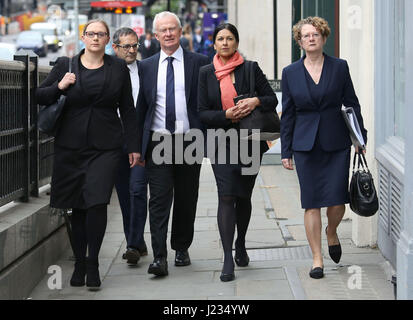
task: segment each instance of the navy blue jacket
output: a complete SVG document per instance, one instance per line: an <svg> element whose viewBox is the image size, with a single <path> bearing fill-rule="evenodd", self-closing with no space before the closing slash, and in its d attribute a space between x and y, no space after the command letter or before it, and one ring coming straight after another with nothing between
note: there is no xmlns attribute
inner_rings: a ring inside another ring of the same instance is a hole
<svg viewBox="0 0 413 320"><path fill-rule="evenodd" d="M141 60L139 65L140 87L137 104L138 132L138 149L143 159L145 158L147 149L151 136L150 131L154 116L154 112L156 107L158 68L159 66L160 52L147 59ZM208 58L200 54L190 52L184 49L185 95L186 95L187 111L190 128L205 129L200 121L198 114L197 105L198 79L200 67L209 63Z"/></svg>
<svg viewBox="0 0 413 320"><path fill-rule="evenodd" d="M367 144L367 132L364 126L358 99L355 93L347 62L341 59L325 55L321 82L320 80L321 89L324 94L320 104L313 101L309 91L305 74L304 57L298 61L284 68L282 75L282 98L281 139L282 159L292 158L293 151L309 151L313 148L317 133L322 149L327 152L342 150L351 147L351 142L348 130L341 112L342 105L354 108L365 141Z"/></svg>

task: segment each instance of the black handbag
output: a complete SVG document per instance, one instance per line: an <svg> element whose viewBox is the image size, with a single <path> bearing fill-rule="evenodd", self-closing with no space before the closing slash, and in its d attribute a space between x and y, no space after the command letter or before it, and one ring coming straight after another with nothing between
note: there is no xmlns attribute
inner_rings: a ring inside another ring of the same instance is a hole
<svg viewBox="0 0 413 320"><path fill-rule="evenodd" d="M239 125L240 129L248 129L248 139L252 140L256 140L271 141L278 139L280 135L280 120L278 114L274 111L266 111L259 107L253 110L249 115L242 119L240 121ZM254 64L252 61L248 61L249 65L250 91L249 97L253 97L256 96L255 91L255 75ZM260 131L259 135L253 135L252 132L253 129Z"/></svg>
<svg viewBox="0 0 413 320"><path fill-rule="evenodd" d="M56 136L63 109L66 101L66 95L61 95L57 101L51 105L45 106L39 106L39 111L37 121L38 130L50 136ZM71 73L71 66L72 58L69 58L69 67L68 72Z"/></svg>
<svg viewBox="0 0 413 320"><path fill-rule="evenodd" d="M374 184L373 178L368 168L366 160L364 155L361 151L361 153L355 153L353 161L353 169L352 176L349 189L350 197L350 207L352 211L361 216L365 217L369 217L374 215L378 211L379 205L378 199L376 191ZM357 170L355 170L357 159L358 161L358 165Z"/></svg>

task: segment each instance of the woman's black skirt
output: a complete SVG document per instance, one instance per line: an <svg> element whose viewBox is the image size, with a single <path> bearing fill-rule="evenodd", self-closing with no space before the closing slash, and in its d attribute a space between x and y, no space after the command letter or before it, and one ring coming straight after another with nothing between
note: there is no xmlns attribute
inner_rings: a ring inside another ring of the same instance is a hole
<svg viewBox="0 0 413 320"><path fill-rule="evenodd" d="M235 150L231 150L229 141L227 141L225 146L226 152L225 161L219 161L218 153L215 153L215 158L211 159L212 163L212 167L215 177L219 196L233 196L243 198L251 198L256 179L262 159L263 153L267 151L268 147L265 141L258 142L260 146L259 152L253 155L252 152L251 141L249 145L248 157L254 156L255 166L257 166L257 170L255 174L245 174L246 170L250 171L251 164L245 163L246 161L241 159L241 152L239 147L237 151L238 155L236 153L231 164L231 154L234 154Z"/></svg>
<svg viewBox="0 0 413 320"><path fill-rule="evenodd" d="M117 170L121 155L121 149L109 150L98 150L90 148L75 149L69 149L55 145L54 165L51 186L51 208L67 209L72 208L87 209L97 205L108 204L110 200L115 181Z"/></svg>

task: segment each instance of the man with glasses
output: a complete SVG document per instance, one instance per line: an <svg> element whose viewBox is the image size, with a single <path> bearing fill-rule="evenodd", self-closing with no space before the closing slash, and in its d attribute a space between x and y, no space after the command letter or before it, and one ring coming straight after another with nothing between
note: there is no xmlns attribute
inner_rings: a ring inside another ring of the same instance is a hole
<svg viewBox="0 0 413 320"><path fill-rule="evenodd" d="M115 185L119 200L123 218L124 231L127 243L127 249L123 256L129 265L136 265L140 258L148 254L147 247L144 238L144 231L147 215L147 179L145 170L143 163L130 169L128 155L125 150L124 156L119 166L119 171L116 183ZM130 74L134 104L136 106L139 89L139 74L138 70L139 62L137 59L138 47L138 37L134 30L127 28L121 28L114 33L112 46L117 57L126 61Z"/></svg>
<svg viewBox="0 0 413 320"><path fill-rule="evenodd" d="M160 142L155 138L160 134L173 143L169 146L176 159L183 155L186 147L193 142L184 141L182 150L175 144L183 140L183 136L191 129L202 129L197 108L198 75L201 66L208 64L208 57L187 51L180 46L180 40L182 29L179 18L171 12L161 12L154 17L153 29L161 47L160 52L140 62L140 72L141 86L138 98L138 135L140 158L146 160L145 165L148 176L150 189L149 209L151 236L154 259L147 272L156 276L168 276L167 255L167 235L170 212L173 202L173 212L171 234L171 246L175 253L175 266L187 266L191 263L188 251L194 237L194 226L198 195L201 164L189 164L172 159L172 163L159 163L155 160L157 156Z"/></svg>

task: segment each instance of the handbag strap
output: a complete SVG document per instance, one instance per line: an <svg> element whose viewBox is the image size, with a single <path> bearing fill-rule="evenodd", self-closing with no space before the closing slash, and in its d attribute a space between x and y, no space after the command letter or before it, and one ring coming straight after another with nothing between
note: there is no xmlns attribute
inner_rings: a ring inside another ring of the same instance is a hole
<svg viewBox="0 0 413 320"><path fill-rule="evenodd" d="M354 174L356 163L357 160L357 170L360 170L360 167L365 171L369 173L370 172L368 167L366 159L364 154L362 151L359 153L355 152L353 160L353 174Z"/></svg>
<svg viewBox="0 0 413 320"><path fill-rule="evenodd" d="M72 57L69 57L69 67L68 72L71 73L72 69Z"/></svg>
<svg viewBox="0 0 413 320"><path fill-rule="evenodd" d="M250 88L250 97L256 96L255 95L255 77L254 62L252 61L248 61L249 65L249 70Z"/></svg>
<svg viewBox="0 0 413 320"><path fill-rule="evenodd" d="M363 166L364 168L364 165L367 170L367 172L371 172L369 170L365 156L363 152L360 152L361 157L360 160L361 158L364 162Z"/></svg>

